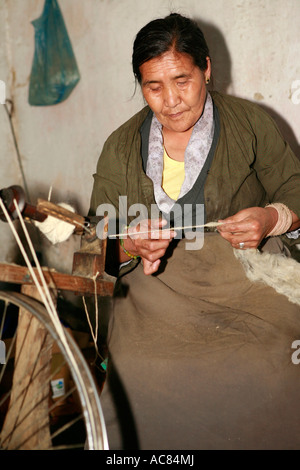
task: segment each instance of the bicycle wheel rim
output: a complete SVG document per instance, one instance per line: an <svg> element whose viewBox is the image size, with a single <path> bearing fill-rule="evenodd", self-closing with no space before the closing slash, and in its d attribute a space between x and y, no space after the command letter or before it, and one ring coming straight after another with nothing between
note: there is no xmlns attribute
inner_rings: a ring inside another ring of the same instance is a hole
<svg viewBox="0 0 300 470"><path fill-rule="evenodd" d="M74 369L73 362L69 355L46 310L42 304L36 300L18 292L10 292L0 291L0 300L16 306L25 309L42 323L46 329L58 346L65 360L68 365L78 392L82 408L86 432L86 448L89 450L108 450L108 443L106 429L98 391L88 365L79 348L71 336L65 330L65 335L68 345L77 364L80 364L80 373Z"/></svg>

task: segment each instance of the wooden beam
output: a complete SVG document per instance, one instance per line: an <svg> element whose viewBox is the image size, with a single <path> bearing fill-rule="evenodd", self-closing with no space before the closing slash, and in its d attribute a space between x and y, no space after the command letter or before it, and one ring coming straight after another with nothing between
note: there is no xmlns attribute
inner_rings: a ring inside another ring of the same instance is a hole
<svg viewBox="0 0 300 470"><path fill-rule="evenodd" d="M95 294L95 289L98 296L112 296L114 288L114 278L104 273L95 280L91 278L75 275L61 273L49 268L42 268L43 273L48 286L53 289L69 291L79 294ZM0 263L0 281L9 283L20 284L25 284L32 285L34 282L27 267L6 263ZM39 280L39 275L37 269L33 268L38 280Z"/></svg>

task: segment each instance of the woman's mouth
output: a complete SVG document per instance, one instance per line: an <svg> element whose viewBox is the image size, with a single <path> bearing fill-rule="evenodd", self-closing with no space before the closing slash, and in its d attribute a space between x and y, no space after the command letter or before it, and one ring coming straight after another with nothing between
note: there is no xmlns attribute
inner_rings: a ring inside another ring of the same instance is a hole
<svg viewBox="0 0 300 470"><path fill-rule="evenodd" d="M172 119L176 119L180 117L183 113L184 112L176 112L178 113L168 114L168 117Z"/></svg>

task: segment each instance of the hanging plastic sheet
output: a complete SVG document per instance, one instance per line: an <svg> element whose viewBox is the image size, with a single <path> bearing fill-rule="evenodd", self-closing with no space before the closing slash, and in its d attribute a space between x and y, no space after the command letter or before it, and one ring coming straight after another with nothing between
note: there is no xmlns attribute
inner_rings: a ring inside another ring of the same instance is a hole
<svg viewBox="0 0 300 470"><path fill-rule="evenodd" d="M61 11L56 0L45 0L44 10L41 16L32 22L35 29L35 49L30 79L29 92L29 104L35 106L44 106L56 104L66 100L80 79L80 75L72 47Z"/></svg>

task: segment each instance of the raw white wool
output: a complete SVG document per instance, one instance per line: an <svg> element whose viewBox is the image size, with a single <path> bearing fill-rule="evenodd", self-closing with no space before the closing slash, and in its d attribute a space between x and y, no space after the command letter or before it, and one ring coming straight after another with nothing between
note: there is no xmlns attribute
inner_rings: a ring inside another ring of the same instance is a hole
<svg viewBox="0 0 300 470"><path fill-rule="evenodd" d="M281 254L273 254L252 249L242 250L234 249L235 257L240 260L245 270L246 275L251 281L258 282L262 282L273 288L279 293L284 295L293 303L300 305L300 263L294 259Z"/></svg>
<svg viewBox="0 0 300 470"><path fill-rule="evenodd" d="M43 222L34 221L35 224L51 243L55 245L55 244L63 242L67 240L71 236L74 231L75 227L74 225L59 219L52 216L48 216ZM75 212L74 208L69 205L65 203L59 203L58 205L72 212Z"/></svg>

